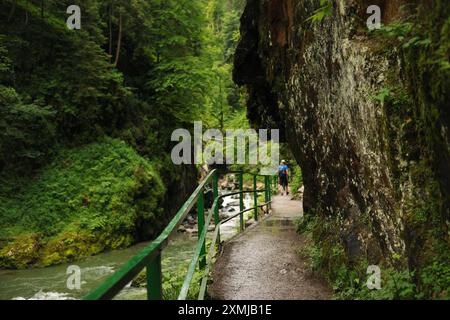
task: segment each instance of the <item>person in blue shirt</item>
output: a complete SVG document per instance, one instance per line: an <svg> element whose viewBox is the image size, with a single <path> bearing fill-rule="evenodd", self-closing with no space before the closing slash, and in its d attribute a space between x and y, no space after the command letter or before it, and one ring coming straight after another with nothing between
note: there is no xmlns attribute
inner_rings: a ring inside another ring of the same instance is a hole
<svg viewBox="0 0 450 320"><path fill-rule="evenodd" d="M282 196L284 192L286 194L284 195L289 195L289 168L285 160L282 160L280 165L279 168L278 174L279 178L279 185L281 186L282 190Z"/></svg>

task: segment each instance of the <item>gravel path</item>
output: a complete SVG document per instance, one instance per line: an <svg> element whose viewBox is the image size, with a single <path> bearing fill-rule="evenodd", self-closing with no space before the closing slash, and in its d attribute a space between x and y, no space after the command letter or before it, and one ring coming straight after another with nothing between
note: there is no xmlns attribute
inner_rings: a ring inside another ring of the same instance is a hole
<svg viewBox="0 0 450 320"><path fill-rule="evenodd" d="M307 261L299 256L298 251L301 247L306 245L305 238L295 232L294 220L302 214L302 205L300 201L294 201L287 197L275 196L273 206L273 214L257 226L250 228L240 235L225 244L224 251L215 264L213 272L213 282L209 287L208 292L213 299L226 300L306 300L327 299L331 298L331 291L323 282L312 275L307 265Z"/></svg>

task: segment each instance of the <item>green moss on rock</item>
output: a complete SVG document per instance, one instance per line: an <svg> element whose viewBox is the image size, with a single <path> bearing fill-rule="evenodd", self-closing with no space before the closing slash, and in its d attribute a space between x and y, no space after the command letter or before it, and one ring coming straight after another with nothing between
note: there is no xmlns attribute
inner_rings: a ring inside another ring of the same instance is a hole
<svg viewBox="0 0 450 320"><path fill-rule="evenodd" d="M55 160L38 175L27 182L17 195L1 190L4 203L0 217L0 237L8 240L0 243L0 268L23 268L33 265L47 266L58 263L71 261L107 250L112 250L129 246L139 240L145 235L150 238L159 232L162 209L161 203L165 189L160 178L150 163L121 141L107 138L99 142L79 148L61 150ZM35 235L27 237L19 236L23 233L32 231Z"/></svg>
<svg viewBox="0 0 450 320"><path fill-rule="evenodd" d="M21 269L26 268L36 263L39 259L39 252L40 244L38 235L23 235L18 237L13 241L9 241L1 247L0 252L0 267L5 268L19 268Z"/></svg>

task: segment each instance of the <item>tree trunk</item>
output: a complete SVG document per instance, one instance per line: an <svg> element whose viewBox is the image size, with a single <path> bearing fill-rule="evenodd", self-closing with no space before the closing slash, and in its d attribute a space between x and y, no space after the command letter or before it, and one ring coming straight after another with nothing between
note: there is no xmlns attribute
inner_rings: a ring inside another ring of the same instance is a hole
<svg viewBox="0 0 450 320"><path fill-rule="evenodd" d="M109 6L109 51L108 51L110 58L110 63L112 60L112 33L113 35L112 28L112 22L113 6L112 1Z"/></svg>
<svg viewBox="0 0 450 320"><path fill-rule="evenodd" d="M120 13L119 16L119 26L118 39L116 53L115 61L114 66L117 66L119 61L120 53L122 38L122 13Z"/></svg>
<svg viewBox="0 0 450 320"><path fill-rule="evenodd" d="M26 7L24 11L25 11L25 22L24 20L25 25L28 25L29 18L28 11L29 4L29 0L27 0Z"/></svg>
<svg viewBox="0 0 450 320"><path fill-rule="evenodd" d="M7 21L9 22L12 18L13 14L14 15L16 7L16 3L14 2L12 5L10 12L8 16L8 17Z"/></svg>
<svg viewBox="0 0 450 320"><path fill-rule="evenodd" d="M220 123L221 131L224 132L224 118L223 101L222 84L222 79L220 75L219 76L219 87L220 93L219 91L220 115Z"/></svg>

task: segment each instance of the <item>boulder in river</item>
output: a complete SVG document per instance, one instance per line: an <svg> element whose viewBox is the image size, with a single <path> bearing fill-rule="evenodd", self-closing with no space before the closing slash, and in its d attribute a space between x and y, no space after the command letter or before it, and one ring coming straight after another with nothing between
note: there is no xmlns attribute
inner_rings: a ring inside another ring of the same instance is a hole
<svg viewBox="0 0 450 320"><path fill-rule="evenodd" d="M189 215L187 218L188 223L191 225L195 225L196 221L195 220L192 216Z"/></svg>
<svg viewBox="0 0 450 320"><path fill-rule="evenodd" d="M255 220L254 219L250 219L246 221L245 226L248 227L254 224L255 222Z"/></svg>
<svg viewBox="0 0 450 320"><path fill-rule="evenodd" d="M198 229L196 228L192 228L190 229L186 229L186 233L191 235L195 235L198 234Z"/></svg>

